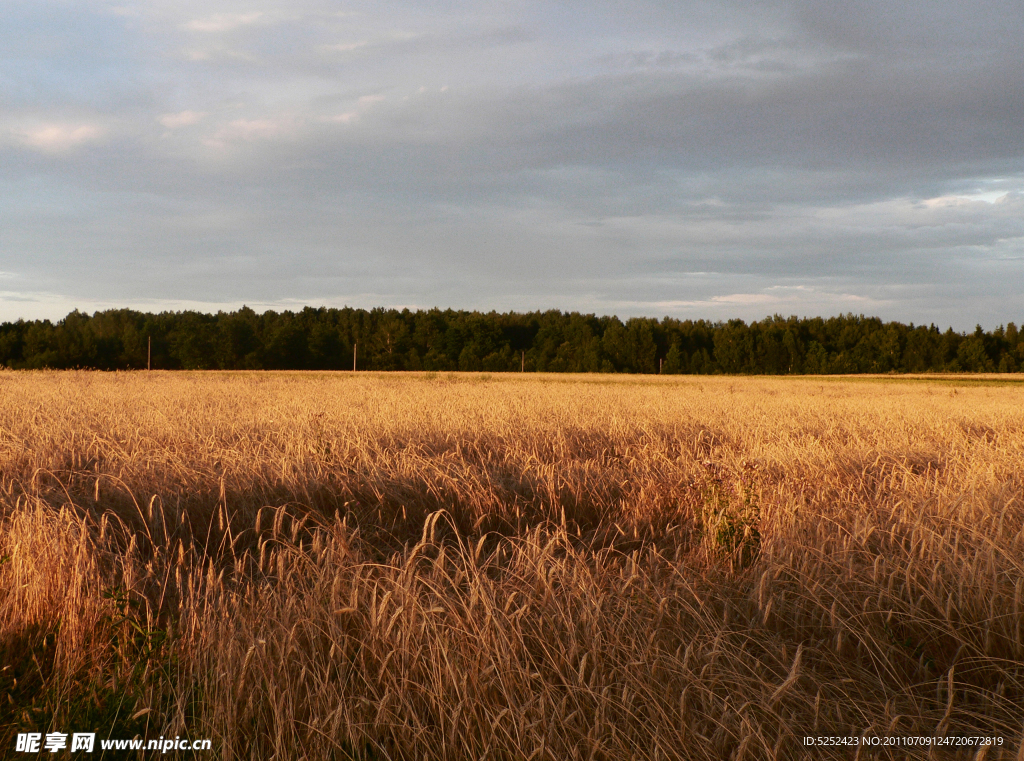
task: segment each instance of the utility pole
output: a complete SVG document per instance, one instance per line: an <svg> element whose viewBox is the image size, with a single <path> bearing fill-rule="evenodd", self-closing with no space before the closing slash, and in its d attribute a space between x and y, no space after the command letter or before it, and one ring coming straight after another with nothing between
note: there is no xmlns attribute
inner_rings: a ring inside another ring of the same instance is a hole
<svg viewBox="0 0 1024 761"><path fill-rule="evenodd" d="M357 358L357 342L354 342L353 347L353 372L356 372Z"/></svg>
<svg viewBox="0 0 1024 761"><path fill-rule="evenodd" d="M147 371L151 371L151 352L152 340L150 335L148 339L147 364Z"/></svg>

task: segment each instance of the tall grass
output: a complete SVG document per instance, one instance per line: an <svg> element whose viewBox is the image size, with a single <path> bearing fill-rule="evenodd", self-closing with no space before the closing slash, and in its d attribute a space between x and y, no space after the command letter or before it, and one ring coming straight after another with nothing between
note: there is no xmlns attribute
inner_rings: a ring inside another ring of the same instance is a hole
<svg viewBox="0 0 1024 761"><path fill-rule="evenodd" d="M854 757L849 749L803 747L804 735L1001 736L1001 748L874 750L860 757L1016 758L1024 726L1024 386L796 379L543 377L424 375L0 373L0 748L13 749L15 731L98 731L101 737L210 737L222 758L569 759Z"/></svg>

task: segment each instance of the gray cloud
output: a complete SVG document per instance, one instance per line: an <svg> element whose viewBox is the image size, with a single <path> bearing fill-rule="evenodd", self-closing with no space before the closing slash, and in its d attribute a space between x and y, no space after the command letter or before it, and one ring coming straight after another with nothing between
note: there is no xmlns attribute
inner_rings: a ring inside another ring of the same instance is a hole
<svg viewBox="0 0 1024 761"><path fill-rule="evenodd" d="M1011 4L793 2L767 4L617 3L402 5L254 2L12 3L0 26L0 320L108 305L330 304L583 309L588 311L720 318L855 311L966 328L1016 319L1024 264L1024 78L1019 75L1024 19Z"/></svg>

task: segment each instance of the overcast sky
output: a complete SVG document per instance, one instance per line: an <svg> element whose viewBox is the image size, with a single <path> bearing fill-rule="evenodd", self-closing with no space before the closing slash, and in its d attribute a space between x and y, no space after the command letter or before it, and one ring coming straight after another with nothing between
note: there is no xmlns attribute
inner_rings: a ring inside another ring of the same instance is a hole
<svg viewBox="0 0 1024 761"><path fill-rule="evenodd" d="M389 2L150 0L139 2L0 0L0 321L126 306L144 309L300 308L305 305L522 310L555 308L603 314L758 319L770 314L822 316L851 312L963 329L1024 320L1024 15L1019 0L835 0L563 2L516 0Z"/></svg>

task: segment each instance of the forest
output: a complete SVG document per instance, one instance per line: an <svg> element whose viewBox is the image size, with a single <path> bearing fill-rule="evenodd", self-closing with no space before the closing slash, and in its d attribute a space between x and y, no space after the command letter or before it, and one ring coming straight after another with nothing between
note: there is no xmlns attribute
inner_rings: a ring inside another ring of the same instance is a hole
<svg viewBox="0 0 1024 761"><path fill-rule="evenodd" d="M245 306L238 311L209 314L188 311L153 314L124 309L87 314L75 311L55 323L45 320L0 323L0 366L16 369L87 368L104 370L157 369L226 369L362 370L710 374L826 374L952 372L1019 372L1024 365L1024 343L1013 321L987 333L980 325L971 334L850 314L828 318L771 317L755 322L632 318L628 319L554 310L532 313L425 310L306 308L297 312L257 312Z"/></svg>

